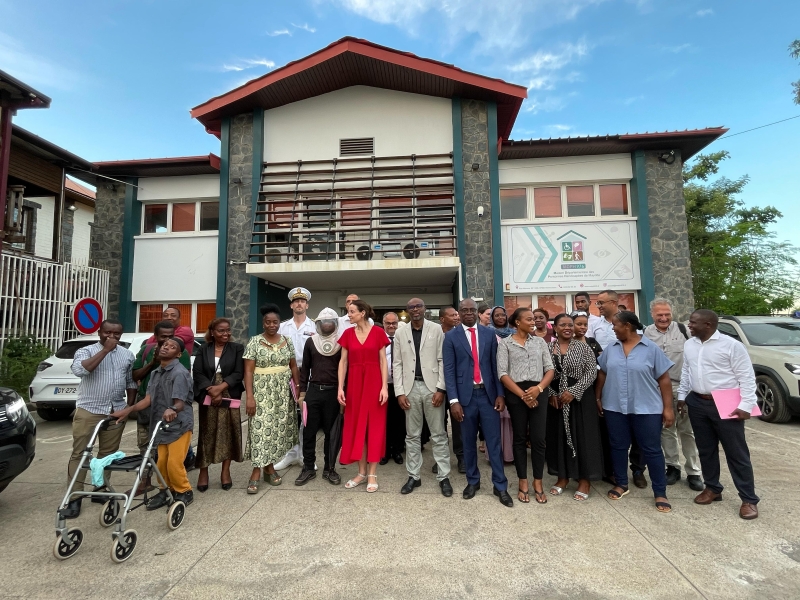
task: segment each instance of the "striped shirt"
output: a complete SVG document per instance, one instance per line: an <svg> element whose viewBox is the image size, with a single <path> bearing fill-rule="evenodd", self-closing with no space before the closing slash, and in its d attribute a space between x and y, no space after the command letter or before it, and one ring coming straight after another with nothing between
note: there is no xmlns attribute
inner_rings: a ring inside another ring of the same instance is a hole
<svg viewBox="0 0 800 600"><path fill-rule="evenodd" d="M109 414L110 404L114 411L123 409L126 405L126 390L137 388L132 376L132 367L135 357L131 351L119 345L103 359L94 371L87 371L81 363L101 351L103 347L99 342L95 344L76 350L71 369L73 374L81 379L78 389L78 398L75 406L94 414Z"/></svg>

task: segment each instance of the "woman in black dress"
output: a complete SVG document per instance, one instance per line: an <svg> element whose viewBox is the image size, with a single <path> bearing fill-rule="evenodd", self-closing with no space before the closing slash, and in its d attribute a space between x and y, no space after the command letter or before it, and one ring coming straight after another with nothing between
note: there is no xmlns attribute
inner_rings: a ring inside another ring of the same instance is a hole
<svg viewBox="0 0 800 600"><path fill-rule="evenodd" d="M194 384L195 401L199 408L199 426L196 464L200 469L197 486L198 491L205 492L208 488L209 475L208 468L210 464L222 463L221 480L222 489L228 491L232 486L230 467L231 461L242 462L243 457L240 407L231 408L231 404L238 404L244 391L243 345L232 341L230 321L222 317L211 321L205 336L206 342L198 349L192 369ZM208 397L209 404L204 403Z"/></svg>
<svg viewBox="0 0 800 600"><path fill-rule="evenodd" d="M591 480L600 480L603 475L603 463L600 436L600 426L593 385L597 375L597 365L594 353L588 345L573 339L573 318L566 314L559 314L554 321L555 339L549 344L555 369L555 376L549 390L550 396L547 419L546 455L549 474L558 476L558 480L551 489L550 494L560 495L571 479L578 479L578 488L572 497L580 502L588 498Z"/></svg>

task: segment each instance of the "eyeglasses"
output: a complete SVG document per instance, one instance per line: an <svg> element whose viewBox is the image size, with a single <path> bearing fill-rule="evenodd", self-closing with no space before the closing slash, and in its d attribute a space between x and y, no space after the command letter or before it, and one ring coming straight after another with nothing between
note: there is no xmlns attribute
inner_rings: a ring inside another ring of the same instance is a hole
<svg viewBox="0 0 800 600"><path fill-rule="evenodd" d="M384 327L393 327L395 328L399 326L399 322L385 322L383 323Z"/></svg>
<svg viewBox="0 0 800 600"><path fill-rule="evenodd" d="M614 303L618 302L614 300L603 301L599 301L599 300L595 302L595 304L596 306L601 307L605 304L608 303Z"/></svg>
<svg viewBox="0 0 800 600"><path fill-rule="evenodd" d="M420 303L416 304L411 304L407 305L407 309L409 310L420 309L424 308L425 305Z"/></svg>

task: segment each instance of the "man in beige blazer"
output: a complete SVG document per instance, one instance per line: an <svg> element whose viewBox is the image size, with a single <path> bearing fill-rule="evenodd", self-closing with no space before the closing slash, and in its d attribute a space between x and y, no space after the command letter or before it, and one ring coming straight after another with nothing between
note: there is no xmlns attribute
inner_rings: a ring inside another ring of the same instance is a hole
<svg viewBox="0 0 800 600"><path fill-rule="evenodd" d="M425 319L425 304L420 298L411 298L406 307L410 317L410 325L399 329L395 335L393 354L393 376L395 393L398 403L406 415L406 463L409 479L401 489L401 494L408 494L421 485L420 474L422 464L421 437L424 417L430 427L434 459L438 467L437 477L443 496L450 497L453 491L449 478L450 466L450 456L447 435L444 428L445 394L444 374L442 363L442 347L444 336L440 325Z"/></svg>

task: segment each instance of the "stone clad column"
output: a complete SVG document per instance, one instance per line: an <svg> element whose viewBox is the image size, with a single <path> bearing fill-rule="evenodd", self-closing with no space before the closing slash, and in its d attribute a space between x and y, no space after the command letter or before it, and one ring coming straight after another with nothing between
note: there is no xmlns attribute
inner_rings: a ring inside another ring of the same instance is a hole
<svg viewBox="0 0 800 600"><path fill-rule="evenodd" d="M95 216L94 224L91 230L91 238L90 256L92 266L108 270L109 278L107 316L116 319L119 315L121 285L123 234L125 206L126 184L115 183L100 179L96 189Z"/></svg>

